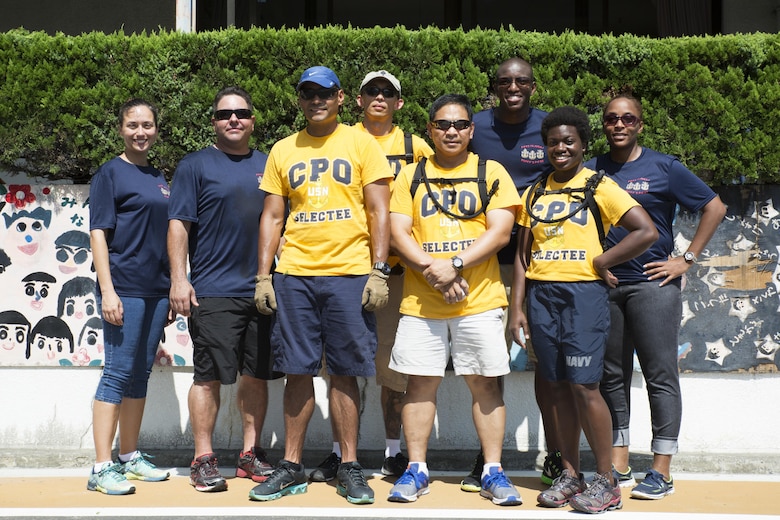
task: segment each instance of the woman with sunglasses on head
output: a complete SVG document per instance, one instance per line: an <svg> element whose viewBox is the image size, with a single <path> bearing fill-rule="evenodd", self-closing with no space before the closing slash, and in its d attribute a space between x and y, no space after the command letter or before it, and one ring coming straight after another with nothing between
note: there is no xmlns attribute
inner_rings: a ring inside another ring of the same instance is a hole
<svg viewBox="0 0 780 520"><path fill-rule="evenodd" d="M644 254L610 269L620 282L610 293L611 329L608 339L601 390L610 409L613 421L613 474L623 488L633 486L635 482L629 464L629 431L631 382L633 371L633 352L636 351L647 385L651 414L653 463L644 480L632 490L631 497L657 500L674 492L670 469L672 456L677 452L682 408L677 357L679 325L682 317L681 278L696 261L725 215L725 206L711 189L675 158L641 146L637 138L644 131L641 102L630 95L619 95L611 100L603 110L603 129L610 148L609 152L590 160L586 165L596 171L603 171L638 201L650 215L658 231L658 239ZM671 256L675 246L672 226L677 204L693 212L701 212L701 220L692 241L682 255ZM621 228L612 228L607 237L608 244L616 244L627 232Z"/></svg>
<svg viewBox="0 0 780 520"><path fill-rule="evenodd" d="M105 353L104 368L93 403L93 433L97 459L86 488L111 495L134 494L135 488L128 480L162 481L169 477L169 473L155 467L137 447L147 392L147 384L164 327L173 317L169 309L168 293L170 284L169 267L166 245L169 187L162 173L151 165L148 158L149 152L158 135L158 111L150 102L135 98L124 103L119 111L119 133L125 143L123 153L100 167L92 179L90 189L90 241L98 284L98 303L102 312ZM112 447L119 426L119 462L112 461Z"/></svg>

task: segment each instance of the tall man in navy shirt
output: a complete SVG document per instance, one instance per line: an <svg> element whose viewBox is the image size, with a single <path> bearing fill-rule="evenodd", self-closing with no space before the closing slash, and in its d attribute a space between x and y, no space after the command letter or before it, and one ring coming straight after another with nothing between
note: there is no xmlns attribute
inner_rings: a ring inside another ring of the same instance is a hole
<svg viewBox="0 0 780 520"><path fill-rule="evenodd" d="M500 63L492 82L492 90L498 101L498 106L478 112L474 117L474 136L471 142L471 150L483 158L497 161L504 166L512 178L520 194L549 168L541 135L541 122L547 116L547 112L531 107L530 99L536 91L536 85L531 65L525 60L515 57ZM546 435L548 451L541 480L549 486L558 475L561 467L555 435L557 430L551 405L546 398L549 394L539 387L543 382L536 378L536 397L541 413ZM517 246L516 226L509 244L498 252L502 280L509 295L512 284L514 259ZM480 491L480 478L482 463L480 452L471 474L462 481L461 490L476 492ZM508 330L506 336L508 344L513 340ZM533 350L529 349L530 360L535 361Z"/></svg>
<svg viewBox="0 0 780 520"><path fill-rule="evenodd" d="M170 306L179 314L188 317L193 345L194 380L188 398L195 448L194 459L191 466L191 484L199 491L224 491L228 485L218 471L217 460L212 447L212 437L219 408L221 384L234 384L238 378L237 403L243 426L243 448L238 460L236 475L262 483L273 470L260 446L260 438L268 403L267 380L282 375L272 372L273 363L270 345L270 317L259 314L253 301L258 250L258 226L264 202L264 192L259 189L267 158L266 154L248 148L255 121L251 98L246 91L238 87L227 87L217 94L213 104L212 124L216 135L216 144L183 157L175 171L169 205L168 251L171 265ZM189 254L190 280L187 276L187 258Z"/></svg>

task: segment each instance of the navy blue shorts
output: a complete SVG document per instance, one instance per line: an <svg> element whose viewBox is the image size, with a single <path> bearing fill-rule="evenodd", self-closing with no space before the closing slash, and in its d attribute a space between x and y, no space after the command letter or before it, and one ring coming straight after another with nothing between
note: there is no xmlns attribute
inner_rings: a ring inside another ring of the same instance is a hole
<svg viewBox="0 0 780 520"><path fill-rule="evenodd" d="M355 276L291 276L277 273L272 277L277 303L271 340L274 351L274 369L288 374L317 375L321 367L324 353L328 373L333 375L370 377L375 375L375 356L377 344L375 315L362 309L362 293L369 275Z"/></svg>
<svg viewBox="0 0 780 520"><path fill-rule="evenodd" d="M610 326L609 287L601 281L585 282L541 282L528 280L527 315L541 376L548 381L567 381L577 384L587 384L598 383L601 379L607 338Z"/></svg>

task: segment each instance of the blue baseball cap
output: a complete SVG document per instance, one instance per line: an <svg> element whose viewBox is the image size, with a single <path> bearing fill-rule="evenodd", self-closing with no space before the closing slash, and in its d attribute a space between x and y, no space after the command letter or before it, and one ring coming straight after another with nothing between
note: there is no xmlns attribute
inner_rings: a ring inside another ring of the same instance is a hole
<svg viewBox="0 0 780 520"><path fill-rule="evenodd" d="M325 88L330 88L334 86L341 87L338 77L332 70L324 66L316 66L308 68L304 71L295 89L299 89L301 85L306 82L313 82Z"/></svg>

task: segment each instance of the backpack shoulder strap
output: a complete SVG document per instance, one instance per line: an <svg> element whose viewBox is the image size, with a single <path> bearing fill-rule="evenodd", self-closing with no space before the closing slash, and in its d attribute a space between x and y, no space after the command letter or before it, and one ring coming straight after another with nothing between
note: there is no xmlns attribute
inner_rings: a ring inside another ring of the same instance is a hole
<svg viewBox="0 0 780 520"><path fill-rule="evenodd" d="M412 199L414 199L416 192L419 187L425 167L426 161L427 163L427 158L423 157L417 164L410 187Z"/></svg>
<svg viewBox="0 0 780 520"><path fill-rule="evenodd" d="M599 172L587 179L584 194L585 201L594 218L599 237L599 241L604 251L608 249L606 241L606 235L601 217L601 213L595 200L595 192L605 174L605 170L600 170Z"/></svg>
<svg viewBox="0 0 780 520"><path fill-rule="evenodd" d="M411 164L414 160L414 153L412 139L412 134L409 132L404 132L405 159L407 164Z"/></svg>

